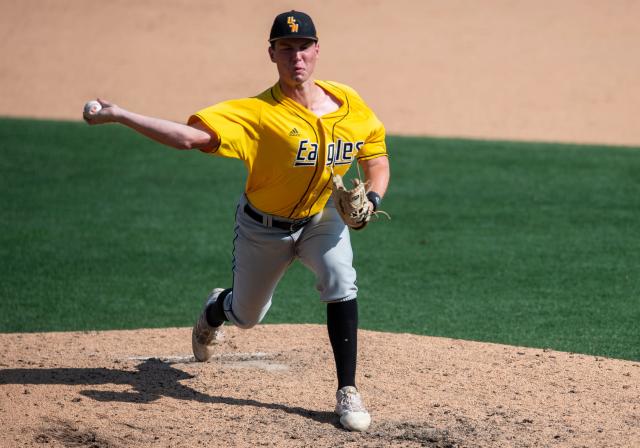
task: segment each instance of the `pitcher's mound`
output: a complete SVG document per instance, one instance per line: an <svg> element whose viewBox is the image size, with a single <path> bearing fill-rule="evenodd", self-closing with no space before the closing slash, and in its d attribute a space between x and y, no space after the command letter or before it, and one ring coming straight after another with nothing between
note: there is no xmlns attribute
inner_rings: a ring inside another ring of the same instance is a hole
<svg viewBox="0 0 640 448"><path fill-rule="evenodd" d="M268 325L245 331L230 327L218 354L207 363L195 363L190 350L190 328L75 333L0 334L0 447L28 446L41 447L215 446L334 447L402 447L589 446L640 446L640 363L557 352L403 334L361 331L358 385L374 421L366 433L351 433L342 429L333 411L336 384L332 356L325 327L316 325Z"/></svg>

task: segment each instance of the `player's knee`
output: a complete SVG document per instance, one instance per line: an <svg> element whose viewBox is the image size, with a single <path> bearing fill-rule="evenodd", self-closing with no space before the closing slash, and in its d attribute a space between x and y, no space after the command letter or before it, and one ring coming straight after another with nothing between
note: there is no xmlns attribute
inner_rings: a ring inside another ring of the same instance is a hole
<svg viewBox="0 0 640 448"><path fill-rule="evenodd" d="M336 302L352 300L357 297L358 289L355 282L355 275L352 277L335 277L329 281L324 283L318 282L317 289L320 294L320 300L327 303L332 302Z"/></svg>
<svg viewBox="0 0 640 448"><path fill-rule="evenodd" d="M237 312L237 310L230 311L226 311L226 314L230 322L235 326L241 329L246 330L250 329L254 327L261 322L265 314L266 310L252 310L252 312Z"/></svg>
<svg viewBox="0 0 640 448"><path fill-rule="evenodd" d="M320 295L321 302L329 302L340 301L353 299L357 296L356 275L355 270L350 263L341 264L337 263L326 266L327 268L316 273L316 288Z"/></svg>

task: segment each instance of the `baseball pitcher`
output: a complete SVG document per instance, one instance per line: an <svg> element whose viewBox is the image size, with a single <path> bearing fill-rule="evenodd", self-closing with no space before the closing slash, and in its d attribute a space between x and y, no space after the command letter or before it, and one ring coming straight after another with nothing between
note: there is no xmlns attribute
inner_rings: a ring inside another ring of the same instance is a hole
<svg viewBox="0 0 640 448"><path fill-rule="evenodd" d="M291 263L297 259L314 272L320 300L327 304L327 328L334 355L337 375L336 410L345 429L364 432L372 421L355 384L358 318L356 277L349 231L364 228L372 215L377 213L390 180L384 126L355 91L344 84L313 79L313 74L320 50L315 24L307 14L297 11L278 14L273 23L269 38L268 54L277 69L278 81L257 96L223 102L196 112L183 124L137 114L100 99L100 107L88 108L83 117L90 124L121 123L160 143L179 149L197 149L209 155L243 160L248 173L245 188L238 202L233 249L233 278L231 287L213 289L195 323L192 334L193 353L198 361L207 361L214 353L225 321L247 330L262 321L270 306L278 283ZM355 180L353 188L344 187L342 179L354 160L364 171L365 181Z"/></svg>

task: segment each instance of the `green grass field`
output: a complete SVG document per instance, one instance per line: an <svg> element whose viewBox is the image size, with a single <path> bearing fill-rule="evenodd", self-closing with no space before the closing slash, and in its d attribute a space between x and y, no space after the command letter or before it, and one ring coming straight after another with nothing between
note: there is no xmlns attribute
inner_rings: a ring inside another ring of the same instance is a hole
<svg viewBox="0 0 640 448"><path fill-rule="evenodd" d="M383 205L393 218L373 223L366 231L353 234L359 280L362 328L513 344L640 360L640 148L628 148L392 137L388 141L392 165L392 183ZM0 229L0 332L190 326L209 288L230 285L234 205L244 186L244 167L240 162L163 148L120 126L89 127L82 123L0 119L0 156L2 211ZM283 279L266 322L324 322L324 307L318 302L312 275L297 262Z"/></svg>

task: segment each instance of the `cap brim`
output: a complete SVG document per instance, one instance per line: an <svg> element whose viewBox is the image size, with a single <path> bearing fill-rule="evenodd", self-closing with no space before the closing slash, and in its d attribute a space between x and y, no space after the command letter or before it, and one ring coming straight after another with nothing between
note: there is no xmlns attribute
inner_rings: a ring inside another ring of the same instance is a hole
<svg viewBox="0 0 640 448"><path fill-rule="evenodd" d="M311 36L289 35L291 36L283 36L274 38L267 40L271 43L272 43L278 40L287 39L305 39L312 40L316 42L317 42L319 38L312 36Z"/></svg>

